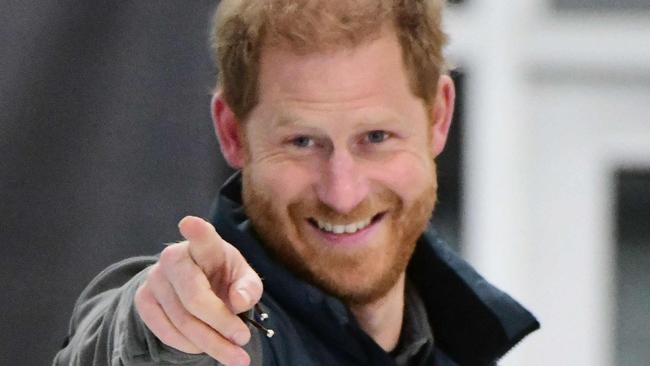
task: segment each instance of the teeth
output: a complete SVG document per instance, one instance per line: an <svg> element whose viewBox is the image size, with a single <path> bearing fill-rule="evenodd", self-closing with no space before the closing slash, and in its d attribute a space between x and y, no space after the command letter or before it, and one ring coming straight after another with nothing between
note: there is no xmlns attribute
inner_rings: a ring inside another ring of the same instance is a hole
<svg viewBox="0 0 650 366"><path fill-rule="evenodd" d="M345 225L334 225L330 223L316 220L317 226L322 230L327 232L331 232L336 234L349 233L354 233L366 227L370 224L371 220L369 217L368 219L354 223L349 224Z"/></svg>
<svg viewBox="0 0 650 366"><path fill-rule="evenodd" d="M370 224L371 219L367 219L363 221L356 224L356 229L359 230L364 228Z"/></svg>

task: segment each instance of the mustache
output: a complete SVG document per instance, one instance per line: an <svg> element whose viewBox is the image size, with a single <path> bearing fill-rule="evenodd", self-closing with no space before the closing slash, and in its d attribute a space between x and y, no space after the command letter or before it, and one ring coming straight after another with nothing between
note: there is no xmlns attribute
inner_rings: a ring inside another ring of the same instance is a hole
<svg viewBox="0 0 650 366"><path fill-rule="evenodd" d="M401 209L402 202L397 194L389 190L384 190L362 200L351 212L342 213L318 199L297 201L289 205L289 209L290 215L297 219L301 219L307 217L329 222L333 224L346 224L351 222L355 222L371 218L390 209L390 210Z"/></svg>

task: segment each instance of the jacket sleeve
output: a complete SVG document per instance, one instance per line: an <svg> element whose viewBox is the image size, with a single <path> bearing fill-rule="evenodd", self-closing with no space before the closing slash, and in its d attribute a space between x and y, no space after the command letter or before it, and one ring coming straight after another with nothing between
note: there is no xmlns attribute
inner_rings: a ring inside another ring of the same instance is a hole
<svg viewBox="0 0 650 366"><path fill-rule="evenodd" d="M204 354L194 355L181 352L163 344L151 333L140 318L135 308L133 299L138 286L144 281L149 266L156 262L157 257L139 257L128 259L110 266L96 277L82 293L75 306L70 324L69 335L65 347L58 352L53 361L53 366L137 366L160 365L185 365L200 366L217 365L216 361ZM260 355L250 355L254 359L261 359Z"/></svg>

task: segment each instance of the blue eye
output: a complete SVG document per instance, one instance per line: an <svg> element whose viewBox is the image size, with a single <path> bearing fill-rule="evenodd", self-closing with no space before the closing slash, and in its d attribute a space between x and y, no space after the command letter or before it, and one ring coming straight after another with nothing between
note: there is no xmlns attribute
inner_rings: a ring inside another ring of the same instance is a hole
<svg viewBox="0 0 650 366"><path fill-rule="evenodd" d="M376 131L372 131L367 134L367 138L368 142L373 143L373 144L380 143L386 140L389 136L390 135L386 132L381 130L374 130Z"/></svg>
<svg viewBox="0 0 650 366"><path fill-rule="evenodd" d="M299 136L295 138L293 138L290 143L296 147L302 148L306 148L312 146L315 142L310 138L306 136Z"/></svg>

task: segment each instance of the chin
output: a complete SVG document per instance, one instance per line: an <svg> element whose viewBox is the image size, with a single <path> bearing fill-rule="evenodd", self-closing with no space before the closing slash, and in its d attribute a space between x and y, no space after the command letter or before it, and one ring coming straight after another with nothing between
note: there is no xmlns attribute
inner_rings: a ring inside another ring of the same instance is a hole
<svg viewBox="0 0 650 366"><path fill-rule="evenodd" d="M374 302L383 297L394 287L404 272L414 249L415 243L401 246L388 249L385 245L344 258L332 258L326 255L320 255L317 260L302 257L302 263L308 265L303 268L302 277L323 290L327 293L340 299L344 302L351 305L361 305ZM396 241L387 241L392 244Z"/></svg>

